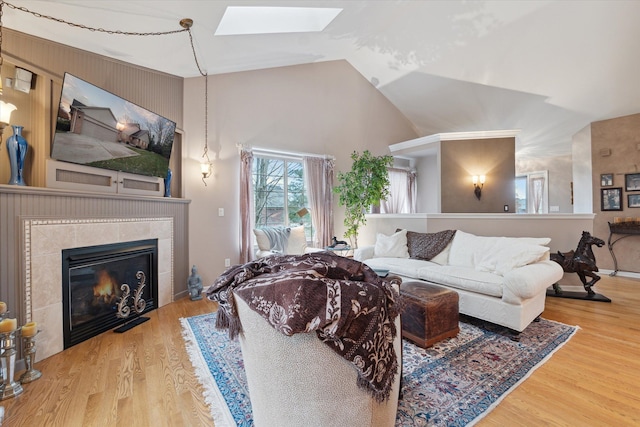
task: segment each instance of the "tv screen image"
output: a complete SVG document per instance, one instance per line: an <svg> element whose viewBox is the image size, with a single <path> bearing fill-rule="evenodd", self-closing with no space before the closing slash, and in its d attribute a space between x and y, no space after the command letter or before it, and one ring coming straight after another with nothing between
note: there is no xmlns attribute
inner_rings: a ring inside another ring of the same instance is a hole
<svg viewBox="0 0 640 427"><path fill-rule="evenodd" d="M61 161L134 174L165 178L167 174L176 127L176 123L68 73L65 72L51 154L51 158Z"/></svg>

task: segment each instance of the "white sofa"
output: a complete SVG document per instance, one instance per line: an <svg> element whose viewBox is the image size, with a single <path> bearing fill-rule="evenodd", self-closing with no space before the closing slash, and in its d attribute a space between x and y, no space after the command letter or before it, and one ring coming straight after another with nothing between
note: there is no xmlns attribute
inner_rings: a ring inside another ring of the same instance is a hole
<svg viewBox="0 0 640 427"><path fill-rule="evenodd" d="M460 313L507 327L520 333L544 311L546 289L562 278L563 271L559 264L549 260L548 238L530 238L490 237L478 236L458 230L444 250L428 260L415 253L410 254L406 229L389 236L378 233L375 246L362 247L355 250L354 258L378 270L387 270L402 277L404 281L415 280L428 282L448 287L459 293L459 309ZM438 233L412 233L427 238Z"/></svg>

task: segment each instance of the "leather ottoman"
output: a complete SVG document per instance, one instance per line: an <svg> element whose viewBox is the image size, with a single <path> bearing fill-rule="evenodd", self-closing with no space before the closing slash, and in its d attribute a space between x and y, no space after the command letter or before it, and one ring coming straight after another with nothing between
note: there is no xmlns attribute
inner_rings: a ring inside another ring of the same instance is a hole
<svg viewBox="0 0 640 427"><path fill-rule="evenodd" d="M426 348L446 338L455 337L459 331L459 309L458 305L459 299L457 292L441 286L422 282L409 281L401 284L400 292L404 299L406 305L401 314L402 328L402 337L411 341L422 348Z"/></svg>

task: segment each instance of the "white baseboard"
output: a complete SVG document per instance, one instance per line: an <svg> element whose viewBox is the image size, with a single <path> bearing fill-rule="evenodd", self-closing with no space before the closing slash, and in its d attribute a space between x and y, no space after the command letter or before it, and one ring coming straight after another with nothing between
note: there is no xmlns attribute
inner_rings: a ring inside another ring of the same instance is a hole
<svg viewBox="0 0 640 427"><path fill-rule="evenodd" d="M614 277L624 277L629 278L640 279L640 273L632 272L630 272L618 270L618 271ZM600 269L599 272L601 276L607 275L610 276L613 272L613 270Z"/></svg>

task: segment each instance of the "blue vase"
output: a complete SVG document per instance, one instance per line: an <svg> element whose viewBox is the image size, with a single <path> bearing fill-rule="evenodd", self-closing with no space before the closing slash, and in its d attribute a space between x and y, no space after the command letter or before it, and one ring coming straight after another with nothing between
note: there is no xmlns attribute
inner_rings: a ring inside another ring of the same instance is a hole
<svg viewBox="0 0 640 427"><path fill-rule="evenodd" d="M10 179L8 183L10 185L18 185L25 186L26 184L23 178L23 172L24 164L28 148L28 144L25 138L21 134L23 128L22 126L12 125L13 135L8 138L6 142L9 157L11 173Z"/></svg>
<svg viewBox="0 0 640 427"><path fill-rule="evenodd" d="M164 197L171 197L171 185L172 173L171 169L168 169L167 175L164 179L164 185L165 189L164 193Z"/></svg>

